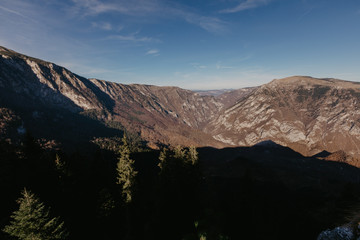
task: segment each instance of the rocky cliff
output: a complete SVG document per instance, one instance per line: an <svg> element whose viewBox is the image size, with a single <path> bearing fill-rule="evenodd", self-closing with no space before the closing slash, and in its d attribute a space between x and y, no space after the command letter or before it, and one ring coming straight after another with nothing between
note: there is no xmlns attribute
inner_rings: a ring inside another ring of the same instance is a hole
<svg viewBox="0 0 360 240"><path fill-rule="evenodd" d="M217 139L233 145L252 145L264 140L270 139L284 146L288 146L305 155L312 155L324 150L331 152L342 150L352 155L359 153L360 127L360 83L331 79L317 79L309 77L291 77L274 81L262 86L233 106L227 109L215 119L211 121L206 129Z"/></svg>
<svg viewBox="0 0 360 240"><path fill-rule="evenodd" d="M96 121L111 127L117 125L139 134L153 146L158 143L221 147L228 146L250 146L265 140L271 140L284 146L288 146L305 155L313 155L325 150L329 152L342 151L355 158L360 151L360 83L331 79L320 79L298 76L275 80L258 87L224 91L220 94L194 92L176 87L162 87L134 84L128 85L81 77L64 68L48 62L23 55L0 46L0 107L12 109L16 105L15 114L21 116L21 111L30 111L33 118L38 120L43 117L40 105L54 110L59 109L90 117Z"/></svg>

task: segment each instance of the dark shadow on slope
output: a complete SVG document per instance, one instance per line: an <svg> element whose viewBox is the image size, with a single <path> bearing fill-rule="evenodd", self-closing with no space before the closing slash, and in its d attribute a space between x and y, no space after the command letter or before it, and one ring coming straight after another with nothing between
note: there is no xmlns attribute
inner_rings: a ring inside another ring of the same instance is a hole
<svg viewBox="0 0 360 240"><path fill-rule="evenodd" d="M209 227L216 226L218 232L224 232L232 239L315 239L320 232L327 228L332 228L347 222L346 218L353 207L357 205L360 197L360 169L344 163L326 161L311 157L305 157L289 148L272 144L261 144L251 147L227 148L223 149L205 148L198 149L204 176L203 189L203 205L205 209L211 209L211 213L205 213Z"/></svg>
<svg viewBox="0 0 360 240"><path fill-rule="evenodd" d="M329 152L325 150L324 150L320 152L312 156L312 157L317 158L325 158L332 154L332 153Z"/></svg>
<svg viewBox="0 0 360 240"><path fill-rule="evenodd" d="M83 144L87 144L88 142L96 137L103 137L122 136L122 131L117 129L109 128L103 123L99 121L91 119L76 112L73 112L58 106L48 105L39 100L9 92L0 91L0 107L5 107L13 110L21 119L26 130L30 131L35 138L53 139L61 142L65 149L74 150Z"/></svg>

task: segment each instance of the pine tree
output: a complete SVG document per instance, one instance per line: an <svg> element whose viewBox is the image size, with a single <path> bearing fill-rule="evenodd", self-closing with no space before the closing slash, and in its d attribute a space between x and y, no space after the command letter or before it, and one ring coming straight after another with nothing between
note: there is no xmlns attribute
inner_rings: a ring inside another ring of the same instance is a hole
<svg viewBox="0 0 360 240"><path fill-rule="evenodd" d="M198 190L200 175L198 164L198 154L195 147L184 148L180 146L171 149L165 148L160 152L159 160L160 160L158 165L160 169L159 174L159 182L158 205L159 207L158 212L162 219L166 220L165 226L167 233L164 233L180 237L184 230L187 231L192 231L193 227L192 223L197 216L198 212Z"/></svg>
<svg viewBox="0 0 360 240"><path fill-rule="evenodd" d="M19 239L26 240L48 240L67 239L68 234L64 227L64 223L60 221L58 217L52 218L50 215L49 209L32 193L25 189L22 193L22 197L18 199L19 206L19 210L15 211L11 217L13 219L9 225L5 226L3 231L8 234Z"/></svg>
<svg viewBox="0 0 360 240"><path fill-rule="evenodd" d="M137 171L135 171L134 164L134 160L130 159L130 149L127 140L126 135L124 135L123 140L123 144L120 151L120 156L119 160L117 164L117 184L121 185L122 189L122 193L125 199L125 203L130 203L133 199L135 188L136 179Z"/></svg>
<svg viewBox="0 0 360 240"><path fill-rule="evenodd" d="M160 151L159 159L158 168L159 166L160 170L162 170L166 167L167 161L169 157L169 152L167 148L163 148L161 152Z"/></svg>
<svg viewBox="0 0 360 240"><path fill-rule="evenodd" d="M198 153L196 149L196 147L192 146L190 146L187 155L187 159L188 163L189 163L194 166L195 165L198 163Z"/></svg>

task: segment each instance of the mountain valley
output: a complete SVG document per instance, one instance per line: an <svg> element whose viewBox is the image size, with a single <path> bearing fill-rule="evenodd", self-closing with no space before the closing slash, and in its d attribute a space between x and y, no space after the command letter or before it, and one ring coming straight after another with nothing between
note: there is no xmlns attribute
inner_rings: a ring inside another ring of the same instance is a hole
<svg viewBox="0 0 360 240"><path fill-rule="evenodd" d="M360 151L360 83L334 79L323 79L301 76L277 79L261 86L230 90L192 91L179 88L137 84L123 84L94 79L87 79L55 64L23 55L0 46L0 179L0 187L5 192L0 211L0 227L5 226L16 206L14 200L25 187L40 194L68 224L72 239L143 239L197 239L202 235L210 239L290 239L314 239L324 230L353 219L348 209L357 209L360 193L359 162L357 158ZM119 187L119 167L124 155L128 157L136 176L136 201L128 205ZM193 153L190 146L198 147ZM0 232L0 238L6 235Z"/></svg>
<svg viewBox="0 0 360 240"><path fill-rule="evenodd" d="M195 92L175 87L161 87L148 85L115 83L94 79L87 79L77 75L64 68L45 61L29 57L1 47L0 70L0 79L1 107L9 109L17 114L16 121L28 129L37 137L62 142L61 136L54 134L42 124L36 128L37 122L53 123L53 128L64 126L62 132L69 126L63 119L70 115L91 120L99 129L106 128L129 131L139 135L149 146L156 148L161 144L222 147L237 146L250 146L269 139L281 145L287 146L306 156L311 156L323 151L334 152L343 151L352 159L359 154L360 134L360 84L336 79L321 79L297 76L275 80L258 87L208 92ZM104 135L102 130L96 135L87 137L101 137L114 135L108 130L109 134ZM81 136L88 131L83 128ZM1 120L5 121L6 115L2 115Z"/></svg>

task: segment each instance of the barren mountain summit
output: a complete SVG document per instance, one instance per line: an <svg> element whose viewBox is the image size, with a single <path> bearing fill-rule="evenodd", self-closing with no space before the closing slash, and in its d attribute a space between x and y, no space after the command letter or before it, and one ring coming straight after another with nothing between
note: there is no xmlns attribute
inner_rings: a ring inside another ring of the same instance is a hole
<svg viewBox="0 0 360 240"><path fill-rule="evenodd" d="M136 84L129 85L94 79L87 79L77 75L64 68L51 63L29 57L4 48L0 46L0 107L10 108L19 116L32 121L40 121L44 106L54 109L61 109L86 116L110 127L118 126L137 133L151 144L176 144L219 147L230 146L250 146L269 139L281 145L288 146L305 155L312 155L325 150L331 152L342 150L353 157L360 152L360 83L328 78L317 78L297 76L274 80L261 86L228 91L216 96L201 94L176 87L164 87ZM32 130L40 136L48 136L40 128ZM27 114L31 115L35 112L36 117L23 117ZM24 113L24 105L29 105ZM31 129L31 124L24 123Z"/></svg>
<svg viewBox="0 0 360 240"><path fill-rule="evenodd" d="M217 139L236 145L252 145L264 140L272 140L280 144L291 147L304 155L312 155L324 150L332 152L343 150L353 155L358 152L357 144L360 138L359 118L360 120L359 89L360 85L357 83L333 79L319 79L308 77L296 77L275 80L262 86L234 106L228 109L215 120L211 122L209 129L214 129L213 133Z"/></svg>
<svg viewBox="0 0 360 240"><path fill-rule="evenodd" d="M273 85L281 85L285 86L287 85L308 86L314 86L318 85L321 86L325 86L341 88L346 88L353 89L357 91L358 91L360 87L360 83L331 78L315 78L308 76L291 76L293 77L289 77L281 79L275 79L268 84Z"/></svg>

